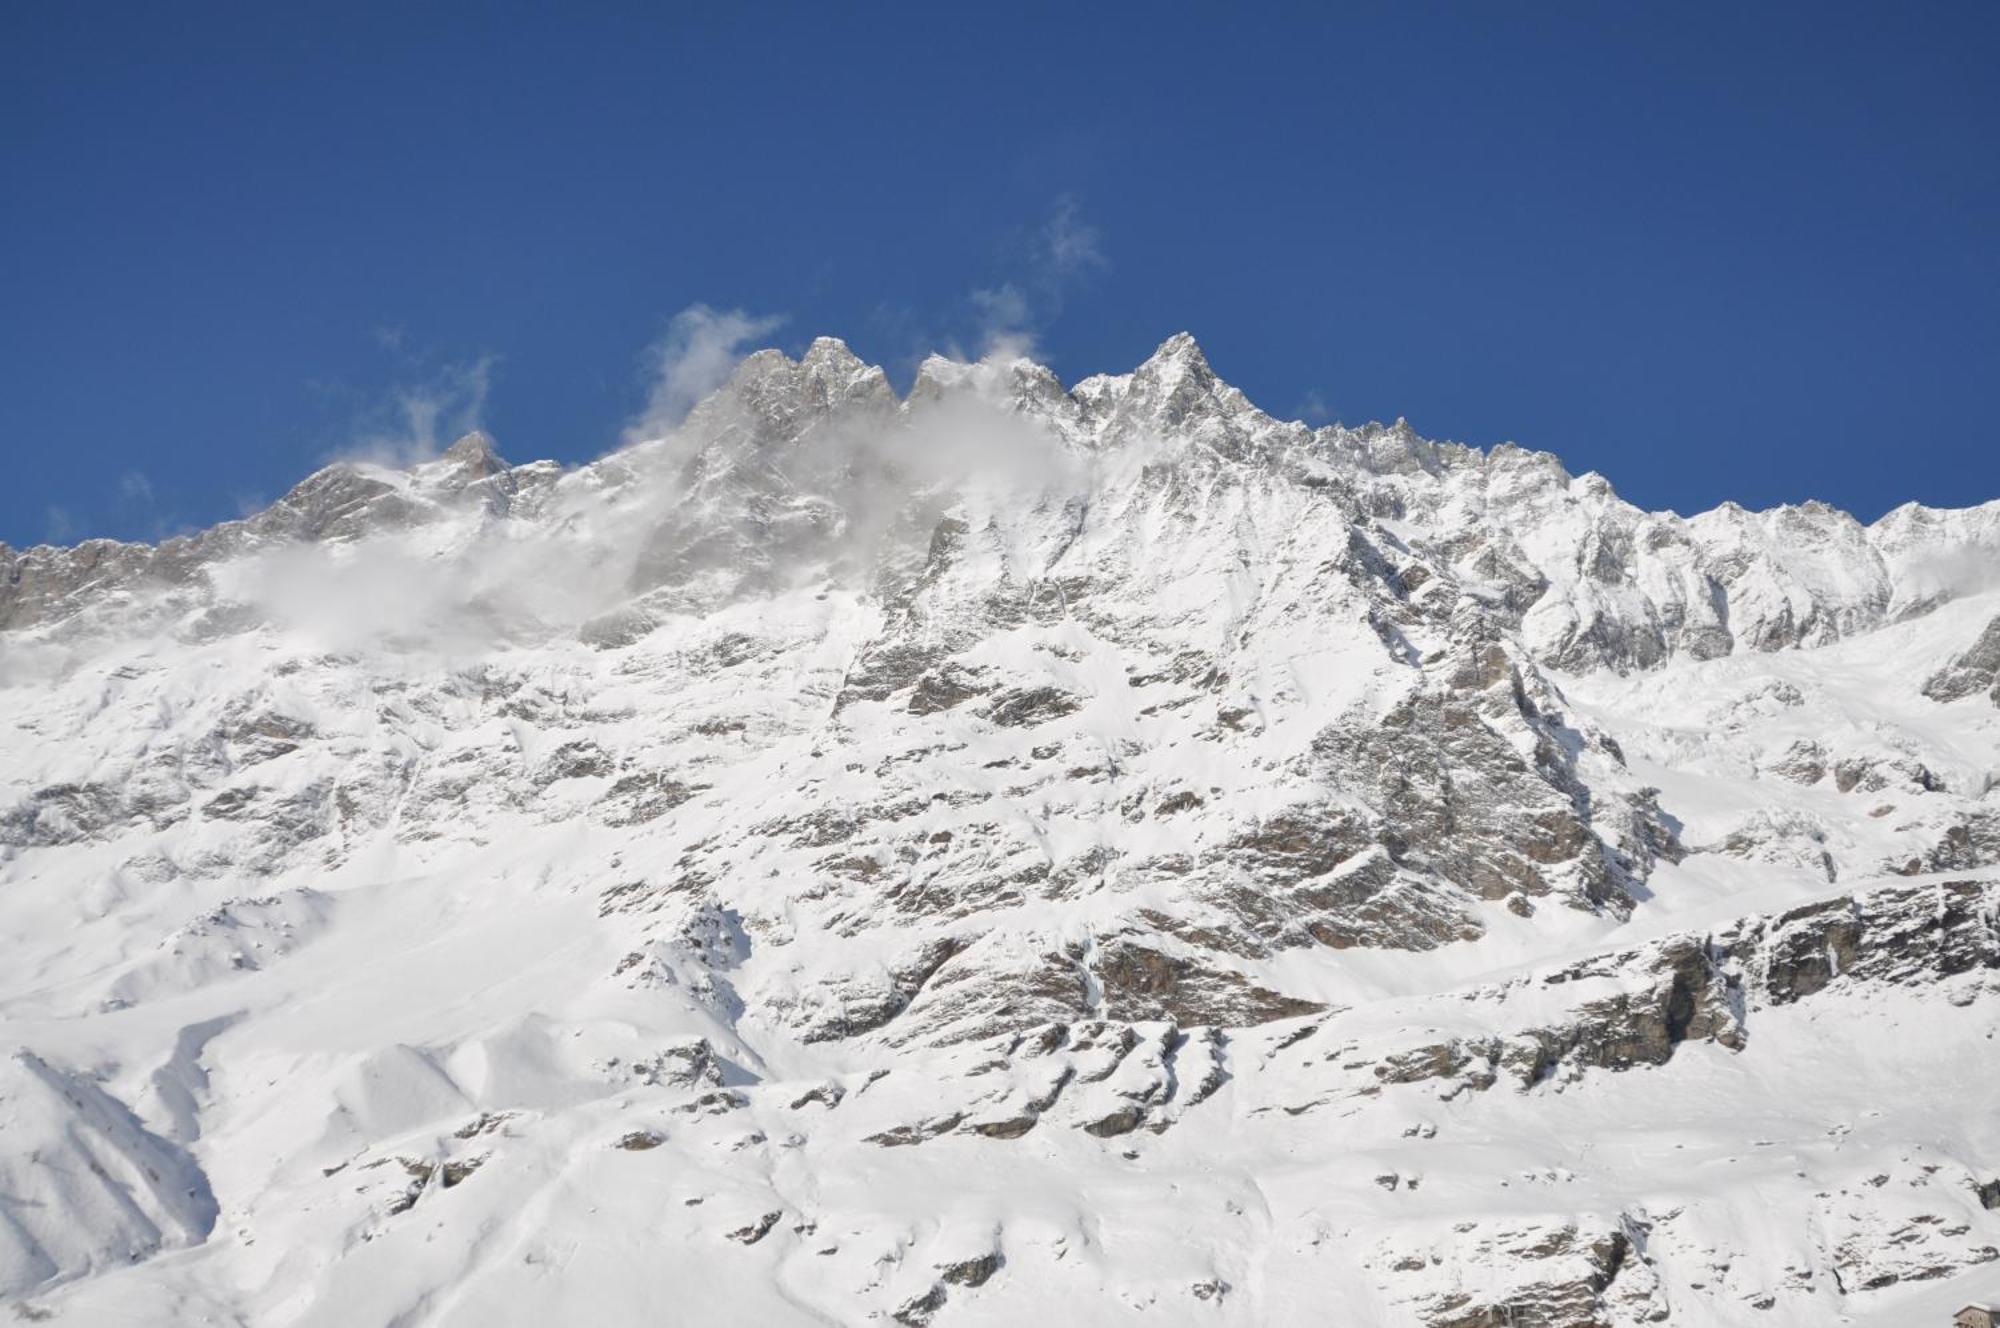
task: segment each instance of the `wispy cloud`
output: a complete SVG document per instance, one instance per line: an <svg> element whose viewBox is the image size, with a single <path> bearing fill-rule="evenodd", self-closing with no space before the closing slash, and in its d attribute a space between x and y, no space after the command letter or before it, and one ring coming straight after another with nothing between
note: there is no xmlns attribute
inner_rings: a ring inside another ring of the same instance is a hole
<svg viewBox="0 0 2000 1328"><path fill-rule="evenodd" d="M1334 422L1334 413L1321 392L1315 389L1309 391L1294 409L1296 418L1316 428Z"/></svg>
<svg viewBox="0 0 2000 1328"><path fill-rule="evenodd" d="M1038 333L1058 316L1074 286L1092 272L1108 266L1099 229L1084 220L1078 199L1066 193L1055 200L1046 219L1029 234L1019 271L998 285L973 289L969 296L978 329L981 356L1032 355Z"/></svg>
<svg viewBox="0 0 2000 1328"><path fill-rule="evenodd" d="M1080 217L1076 199L1068 194L1058 199L1053 212L1043 231L1043 239L1051 269L1058 275L1068 276L1107 265L1100 246L1100 233L1096 227L1086 224Z"/></svg>
<svg viewBox="0 0 2000 1328"><path fill-rule="evenodd" d="M138 469L129 469L118 475L111 498L91 501L87 510L80 512L69 505L51 504L44 507L42 541L56 545L67 545L104 534L116 538L140 538L158 540L172 532L171 523L159 509L155 487L149 477Z"/></svg>
<svg viewBox="0 0 2000 1328"><path fill-rule="evenodd" d="M1010 282L995 288L973 289L970 298L978 314L983 354L989 354L1002 347L1018 347L1023 354L1032 343L1033 311L1026 295L1018 285Z"/></svg>
<svg viewBox="0 0 2000 1328"><path fill-rule="evenodd" d="M750 343L771 333L786 321L783 315L758 316L739 309L719 310L698 303L674 315L665 333L645 354L649 385L646 406L626 429L627 442L661 437L679 424L699 401L726 380Z"/></svg>
<svg viewBox="0 0 2000 1328"><path fill-rule="evenodd" d="M120 475L118 483L119 499L128 507L151 507L155 501L155 489L149 477L139 470L127 470Z"/></svg>
<svg viewBox="0 0 2000 1328"><path fill-rule="evenodd" d="M393 386L382 401L364 410L354 426L352 442L336 450L333 459L405 467L432 459L462 435L482 428L498 357L489 354L467 361L444 364Z"/></svg>
<svg viewBox="0 0 2000 1328"><path fill-rule="evenodd" d="M163 509L153 481L146 473L135 468L124 470L117 479L116 508L122 524L129 530L139 532L144 538L158 542L177 532L178 524L171 513Z"/></svg>

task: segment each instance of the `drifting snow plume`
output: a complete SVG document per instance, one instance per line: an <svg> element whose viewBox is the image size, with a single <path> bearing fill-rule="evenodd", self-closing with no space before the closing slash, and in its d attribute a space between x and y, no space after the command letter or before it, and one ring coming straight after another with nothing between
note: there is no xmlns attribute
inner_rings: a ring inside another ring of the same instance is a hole
<svg viewBox="0 0 2000 1328"><path fill-rule="evenodd" d="M648 353L650 386L645 410L626 428L627 443L659 438L681 423L691 409L726 380L741 357L743 346L776 330L785 320L780 316L752 316L741 310L718 311L705 305L694 305L674 316L665 334Z"/></svg>

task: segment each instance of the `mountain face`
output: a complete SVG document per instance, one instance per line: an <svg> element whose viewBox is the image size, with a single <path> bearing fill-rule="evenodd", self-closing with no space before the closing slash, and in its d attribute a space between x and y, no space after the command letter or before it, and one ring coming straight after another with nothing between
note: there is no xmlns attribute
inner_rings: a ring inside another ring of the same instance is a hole
<svg viewBox="0 0 2000 1328"><path fill-rule="evenodd" d="M1259 412L1178 335L1134 372L1064 385L1030 361L926 362L906 398L838 341L754 355L674 433L577 468L508 464L476 433L413 469L333 465L255 516L161 544L0 550L0 1015L15 1046L0 1078L0 1296L60 1321L294 1324L1163 1322L1538 1325L1929 1323L2000 1281L2000 508L1900 508L1868 527L1829 507L1646 514L1545 454L1427 442L1405 425L1312 430Z"/></svg>

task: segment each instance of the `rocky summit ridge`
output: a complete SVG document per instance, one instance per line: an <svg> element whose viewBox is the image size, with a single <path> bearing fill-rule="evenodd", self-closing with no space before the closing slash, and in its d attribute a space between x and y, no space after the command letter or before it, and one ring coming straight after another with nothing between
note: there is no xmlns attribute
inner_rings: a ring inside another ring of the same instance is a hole
<svg viewBox="0 0 2000 1328"><path fill-rule="evenodd" d="M1311 428L1262 413L1182 333L1130 373L1064 384L1030 359L926 360L906 396L836 339L751 355L676 428L578 467L509 464L482 433L412 467L337 462L255 515L170 541L0 550L0 923L12 947L0 1008L20 1050L4 1083L0 1295L83 1322L146 1306L254 1323L634 1321L667 1302L705 1323L1011 1323L1089 1303L1094 1321L1481 1325L1893 1323L2000 1276L2000 930L2000 506L1897 509L1869 526L1825 505L1647 514L1544 453L1426 441L1407 425Z"/></svg>

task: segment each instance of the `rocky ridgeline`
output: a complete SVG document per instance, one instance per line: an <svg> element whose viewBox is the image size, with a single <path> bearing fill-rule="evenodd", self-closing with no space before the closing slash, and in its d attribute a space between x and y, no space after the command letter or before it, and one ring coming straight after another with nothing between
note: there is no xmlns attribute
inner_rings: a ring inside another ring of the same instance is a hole
<svg viewBox="0 0 2000 1328"><path fill-rule="evenodd" d="M1924 694L1937 702L1949 703L1981 692L1986 693L1996 706L2000 706L2000 617L1991 622L1967 650L1951 659L1946 666L1925 683Z"/></svg>
<svg viewBox="0 0 2000 1328"><path fill-rule="evenodd" d="M275 544L349 541L474 510L499 519L534 520L574 515L562 499L641 486L661 464L673 469L675 511L654 512L626 589L635 594L716 574L738 592L767 589L801 556L824 552L830 534L851 535L860 507L889 492L936 486L944 477L889 438L963 428L968 401L1027 423L1034 434L979 424L992 438L945 452L953 471L990 463L990 451L1017 446L1008 464L1041 465L1146 452L1150 477L1171 481L1182 500L1209 500L1197 491L1250 473L1342 509L1373 561L1409 592L1440 576L1523 637L1538 659L1567 669L1648 667L1668 658L1819 645L1934 609L1962 588L1947 571L2000 552L2000 509L1899 508L1870 527L1816 502L1756 514L1730 504L1692 518L1642 512L1619 500L1600 476L1571 477L1554 457L1505 444L1487 451L1422 439L1408 425L1319 428L1271 419L1217 377L1191 338L1180 334L1131 375L1090 377L1067 391L1047 369L1024 360L966 365L932 357L900 402L880 369L862 364L840 341L824 337L797 363L772 350L749 357L723 391L701 404L668 446L640 445L565 475L548 462L508 467L481 433L467 436L436 460L405 471L341 462L314 475L260 514L151 546L96 539L71 548L0 549L0 629L63 623L104 597L200 585L210 566ZM1086 481L1074 487L1079 512L1107 496ZM921 518L922 502L898 515Z"/></svg>
<svg viewBox="0 0 2000 1328"><path fill-rule="evenodd" d="M1715 933L1678 935L1511 981L1427 998L1439 1010L1466 1004L1495 1032L1425 1042L1401 1028L1388 1037L1365 1031L1373 1016L1337 1010L1289 1010L1254 1044L1257 1069L1279 1068L1309 1096L1257 1109L1294 1116L1380 1095L1387 1086L1432 1084L1439 1100L1506 1087L1522 1093L1574 1081L1586 1073L1666 1065L1686 1043L1709 1043L1739 1054L1750 1048L1757 1015L1831 990L1861 1000L1872 986L1944 992L1960 1006L2000 999L2000 882L1955 881L1880 889L1806 905L1782 914L1744 918ZM1062 1119L1098 1137L1169 1128L1239 1068L1227 1028L1189 1026L1149 1011L1133 1011L1122 1021L1053 1022L976 1044L961 1057L974 1067L945 1076L970 1092L930 1121L907 1123L874 1137L873 1142L908 1145L954 1130L1007 1139L1026 1134L1063 1102ZM1109 1082L1115 1106L1072 1109L1070 1087ZM1543 1012L1536 1024L1508 1027L1510 1013L1525 1006Z"/></svg>

